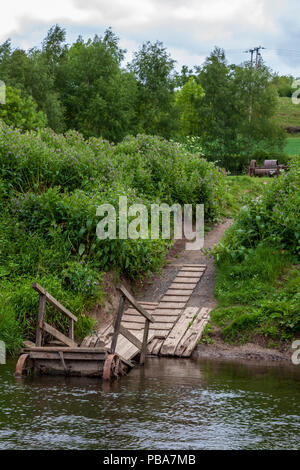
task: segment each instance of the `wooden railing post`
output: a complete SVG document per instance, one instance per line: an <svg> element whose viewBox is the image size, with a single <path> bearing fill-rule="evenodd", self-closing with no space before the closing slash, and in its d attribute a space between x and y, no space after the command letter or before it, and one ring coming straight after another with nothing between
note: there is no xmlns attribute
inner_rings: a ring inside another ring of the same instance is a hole
<svg viewBox="0 0 300 470"><path fill-rule="evenodd" d="M125 298L123 294L121 292L121 296L118 311L115 321L114 326L114 333L112 338L111 347L111 354L114 354L116 349L117 341L119 333L121 322L123 311L125 300Z"/></svg>
<svg viewBox="0 0 300 470"><path fill-rule="evenodd" d="M68 335L71 340L74 340L74 321L75 320L71 319L69 321L69 335Z"/></svg>
<svg viewBox="0 0 300 470"><path fill-rule="evenodd" d="M46 307L46 295L44 294L40 294L39 299L39 305L37 322L36 331L36 343L35 341L36 347L41 346L42 340L42 336L41 325L43 324L45 315Z"/></svg>
<svg viewBox="0 0 300 470"><path fill-rule="evenodd" d="M37 322L36 333L36 346L40 348L42 341L42 331L45 331L63 343L70 347L77 347L77 345L74 341L74 322L78 322L78 318L74 315L52 296L41 286L35 282L31 285L39 294L39 306ZM46 302L48 302L52 305L60 312L65 315L69 318L69 332L67 336L61 333L55 328L45 322Z"/></svg>
<svg viewBox="0 0 300 470"><path fill-rule="evenodd" d="M140 364L144 364L147 352L147 346L149 329L150 321L147 319L146 318L145 324L143 338L142 348L140 356Z"/></svg>

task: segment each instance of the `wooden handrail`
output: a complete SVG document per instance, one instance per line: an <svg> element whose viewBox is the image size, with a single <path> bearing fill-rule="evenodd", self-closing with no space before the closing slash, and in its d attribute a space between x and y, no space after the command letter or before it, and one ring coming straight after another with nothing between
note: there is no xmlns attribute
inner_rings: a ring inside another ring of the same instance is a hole
<svg viewBox="0 0 300 470"><path fill-rule="evenodd" d="M154 319L149 312L142 307L127 290L124 286L120 285L116 286L131 304L137 310L147 319L151 322L154 323L155 320Z"/></svg>
<svg viewBox="0 0 300 470"><path fill-rule="evenodd" d="M41 286L35 282L31 286L40 294L38 316L37 320L36 333L36 340L35 344L38 348L42 343L42 330L47 332L65 344L70 347L76 347L77 345L74 341L74 322L78 322L78 318L74 315L52 296ZM69 333L68 337L59 332L59 331L44 321L46 312L46 300L50 303L59 311L65 315L69 318Z"/></svg>
<svg viewBox="0 0 300 470"><path fill-rule="evenodd" d="M41 286L37 283L36 282L32 284L33 289L34 289L39 293L46 296L46 300L50 303L58 310L76 322L78 321L78 318L74 315L52 296Z"/></svg>
<svg viewBox="0 0 300 470"><path fill-rule="evenodd" d="M74 348L78 345L70 338L69 338L55 328L50 325L44 321L40 326L41 330L42 329L61 342L69 347Z"/></svg>

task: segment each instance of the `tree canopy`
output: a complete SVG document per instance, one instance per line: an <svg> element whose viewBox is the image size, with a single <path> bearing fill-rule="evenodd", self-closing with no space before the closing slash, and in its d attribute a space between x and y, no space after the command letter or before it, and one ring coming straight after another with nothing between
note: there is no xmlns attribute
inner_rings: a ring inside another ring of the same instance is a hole
<svg viewBox="0 0 300 470"><path fill-rule="evenodd" d="M84 40L80 35L73 44L66 44L66 30L55 24L48 32L40 48L36 47L26 51L19 48L14 49L9 39L0 45L0 78L8 88L8 103L6 108L1 107L2 119L29 130L34 125L47 125L60 134L71 128L80 131L85 137L98 136L117 142L129 134L144 133L182 140L187 136L197 136L206 157L230 169L240 169L259 146L271 151L279 151L283 141L283 133L274 120L278 103L278 96L289 96L292 90L293 78L272 73L261 60L256 67L247 62L238 66L228 63L223 49L215 47L203 64L191 68L183 66L180 73L175 70L176 63L162 42L145 42L134 54L130 63L125 64L125 50L120 47L118 37L109 27L102 36L95 35L93 39ZM21 116L18 102L22 102L24 106L34 118Z"/></svg>

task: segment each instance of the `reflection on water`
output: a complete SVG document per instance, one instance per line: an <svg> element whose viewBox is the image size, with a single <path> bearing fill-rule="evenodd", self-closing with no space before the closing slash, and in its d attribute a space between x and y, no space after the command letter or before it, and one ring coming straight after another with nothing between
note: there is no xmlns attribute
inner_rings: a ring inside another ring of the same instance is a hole
<svg viewBox="0 0 300 470"><path fill-rule="evenodd" d="M145 367L136 367L128 376L110 384L97 379L45 377L24 378L16 380L14 376L14 362L0 367L0 449L203 449L300 449L300 367L287 368L258 366L178 359L150 358Z"/></svg>

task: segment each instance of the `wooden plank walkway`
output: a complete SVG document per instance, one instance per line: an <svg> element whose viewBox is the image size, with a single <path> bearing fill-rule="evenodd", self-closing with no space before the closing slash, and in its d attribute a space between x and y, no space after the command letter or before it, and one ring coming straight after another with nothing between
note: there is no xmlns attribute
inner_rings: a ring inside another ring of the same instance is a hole
<svg viewBox="0 0 300 470"><path fill-rule="evenodd" d="M179 270L171 284L158 302L138 301L139 305L149 312L154 319L154 323L150 323L147 349L147 353L153 355L161 355L189 357L200 338L203 330L209 318L209 310L205 308L191 307L186 306L194 290L206 269L206 265L194 264L179 265ZM132 304L123 313L120 332L116 346L116 353L121 357L127 360L132 359L140 352L139 348L122 335L122 327L128 330L135 337L138 345L143 339L143 333L145 325L145 319ZM112 323L100 332L86 338L80 347L110 347L114 329Z"/></svg>

